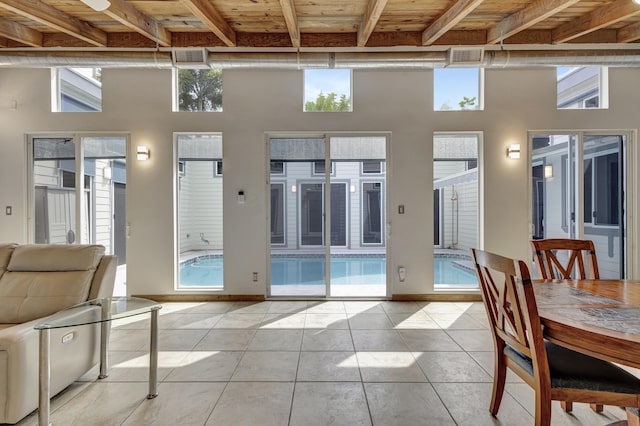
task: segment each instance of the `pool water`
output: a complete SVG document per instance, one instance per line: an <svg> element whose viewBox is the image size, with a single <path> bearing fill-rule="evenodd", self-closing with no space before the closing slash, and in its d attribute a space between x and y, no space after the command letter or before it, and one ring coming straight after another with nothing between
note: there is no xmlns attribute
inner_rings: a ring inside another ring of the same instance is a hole
<svg viewBox="0 0 640 426"><path fill-rule="evenodd" d="M335 285L386 285L386 258L382 256L341 256L331 258L331 283ZM271 257L271 285L324 285L325 261L323 257ZM192 262L182 264L180 268L180 287L223 287L223 257L208 257L198 259ZM453 265L456 259L439 257L434 260L434 281L436 287L443 286L449 288L473 288L477 287L477 280L474 274Z"/></svg>
<svg viewBox="0 0 640 426"><path fill-rule="evenodd" d="M180 287L223 287L223 257L204 257L180 265L179 280Z"/></svg>

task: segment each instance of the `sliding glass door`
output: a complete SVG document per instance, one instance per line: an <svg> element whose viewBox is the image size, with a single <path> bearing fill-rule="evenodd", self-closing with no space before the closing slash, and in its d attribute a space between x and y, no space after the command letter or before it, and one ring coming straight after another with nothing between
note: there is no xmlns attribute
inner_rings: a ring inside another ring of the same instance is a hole
<svg viewBox="0 0 640 426"><path fill-rule="evenodd" d="M624 278L626 274L625 251L625 201L624 196L626 184L625 157L626 134L601 134L577 132L573 134L534 134L531 141L532 147L531 165L532 187L532 238L581 238L594 240L601 278Z"/></svg>
<svg viewBox="0 0 640 426"><path fill-rule="evenodd" d="M296 138L269 138L270 164L270 201L269 212L270 234L270 296L386 296L385 182L386 168L386 137L345 137L323 136Z"/></svg>
<svg viewBox="0 0 640 426"><path fill-rule="evenodd" d="M127 135L91 135L69 134L49 136L31 136L28 141L31 164L29 176L32 191L30 234L30 241L37 244L99 244L104 246L107 254L118 256L118 264L114 295L125 295L126 267L126 169Z"/></svg>

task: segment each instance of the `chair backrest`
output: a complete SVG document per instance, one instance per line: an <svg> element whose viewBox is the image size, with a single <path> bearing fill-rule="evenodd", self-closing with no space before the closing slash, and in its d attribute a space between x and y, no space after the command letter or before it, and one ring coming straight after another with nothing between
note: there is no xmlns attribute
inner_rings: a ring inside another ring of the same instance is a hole
<svg viewBox="0 0 640 426"><path fill-rule="evenodd" d="M568 279L572 278L585 279L600 279L596 256L595 247L591 240L564 239L542 239L531 241L534 251L537 266L541 278L546 279ZM574 269L577 271L578 276L572 277ZM586 257L587 269L585 269L585 259Z"/></svg>
<svg viewBox="0 0 640 426"><path fill-rule="evenodd" d="M477 249L472 250L477 276L479 280L483 299L489 318L497 351L503 352L506 345L532 360L533 366L533 375L536 381L549 380L548 363L538 311L528 268L524 262Z"/></svg>

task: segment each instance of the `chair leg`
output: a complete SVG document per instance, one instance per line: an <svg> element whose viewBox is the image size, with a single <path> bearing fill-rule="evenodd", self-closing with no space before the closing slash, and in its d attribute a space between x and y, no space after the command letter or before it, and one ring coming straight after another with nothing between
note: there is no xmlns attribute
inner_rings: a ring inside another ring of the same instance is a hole
<svg viewBox="0 0 640 426"><path fill-rule="evenodd" d="M535 401L536 405L535 412L535 426L551 426L551 400L542 398L540 390L536 391Z"/></svg>
<svg viewBox="0 0 640 426"><path fill-rule="evenodd" d="M628 426L640 426L640 418L637 409L633 409L627 408L626 410L627 418L627 422Z"/></svg>
<svg viewBox="0 0 640 426"><path fill-rule="evenodd" d="M590 404L591 409L595 412L602 413L604 409L604 405L602 404L597 404L591 403L593 404Z"/></svg>
<svg viewBox="0 0 640 426"><path fill-rule="evenodd" d="M562 409L566 412L571 412L573 408L573 406L572 401L561 401L560 404Z"/></svg>
<svg viewBox="0 0 640 426"><path fill-rule="evenodd" d="M493 391L490 406L490 412L492 415L496 415L499 409L503 395L505 387L506 377L507 368L502 356L501 356L496 353L495 357L494 374L493 387Z"/></svg>

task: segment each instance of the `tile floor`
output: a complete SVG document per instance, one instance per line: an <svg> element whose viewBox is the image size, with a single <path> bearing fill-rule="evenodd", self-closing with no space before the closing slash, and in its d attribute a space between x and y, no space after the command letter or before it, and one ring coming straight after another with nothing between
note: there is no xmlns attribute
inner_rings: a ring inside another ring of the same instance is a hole
<svg viewBox="0 0 640 426"><path fill-rule="evenodd" d="M159 397L146 400L148 364L148 318L132 317L113 324L110 348L110 376L96 382L97 371L92 371L52 400L52 421L54 425L380 425L533 425L533 391L511 373L498 417L489 416L488 406L492 388L492 344L482 303L354 301L267 301L262 303L226 302L190 303L166 303L160 312L159 353ZM563 413L555 402L552 425L604 425L625 418L623 409L607 406L603 414L593 413L586 404L574 404L574 413ZM36 425L38 416L34 412L19 425Z"/></svg>

